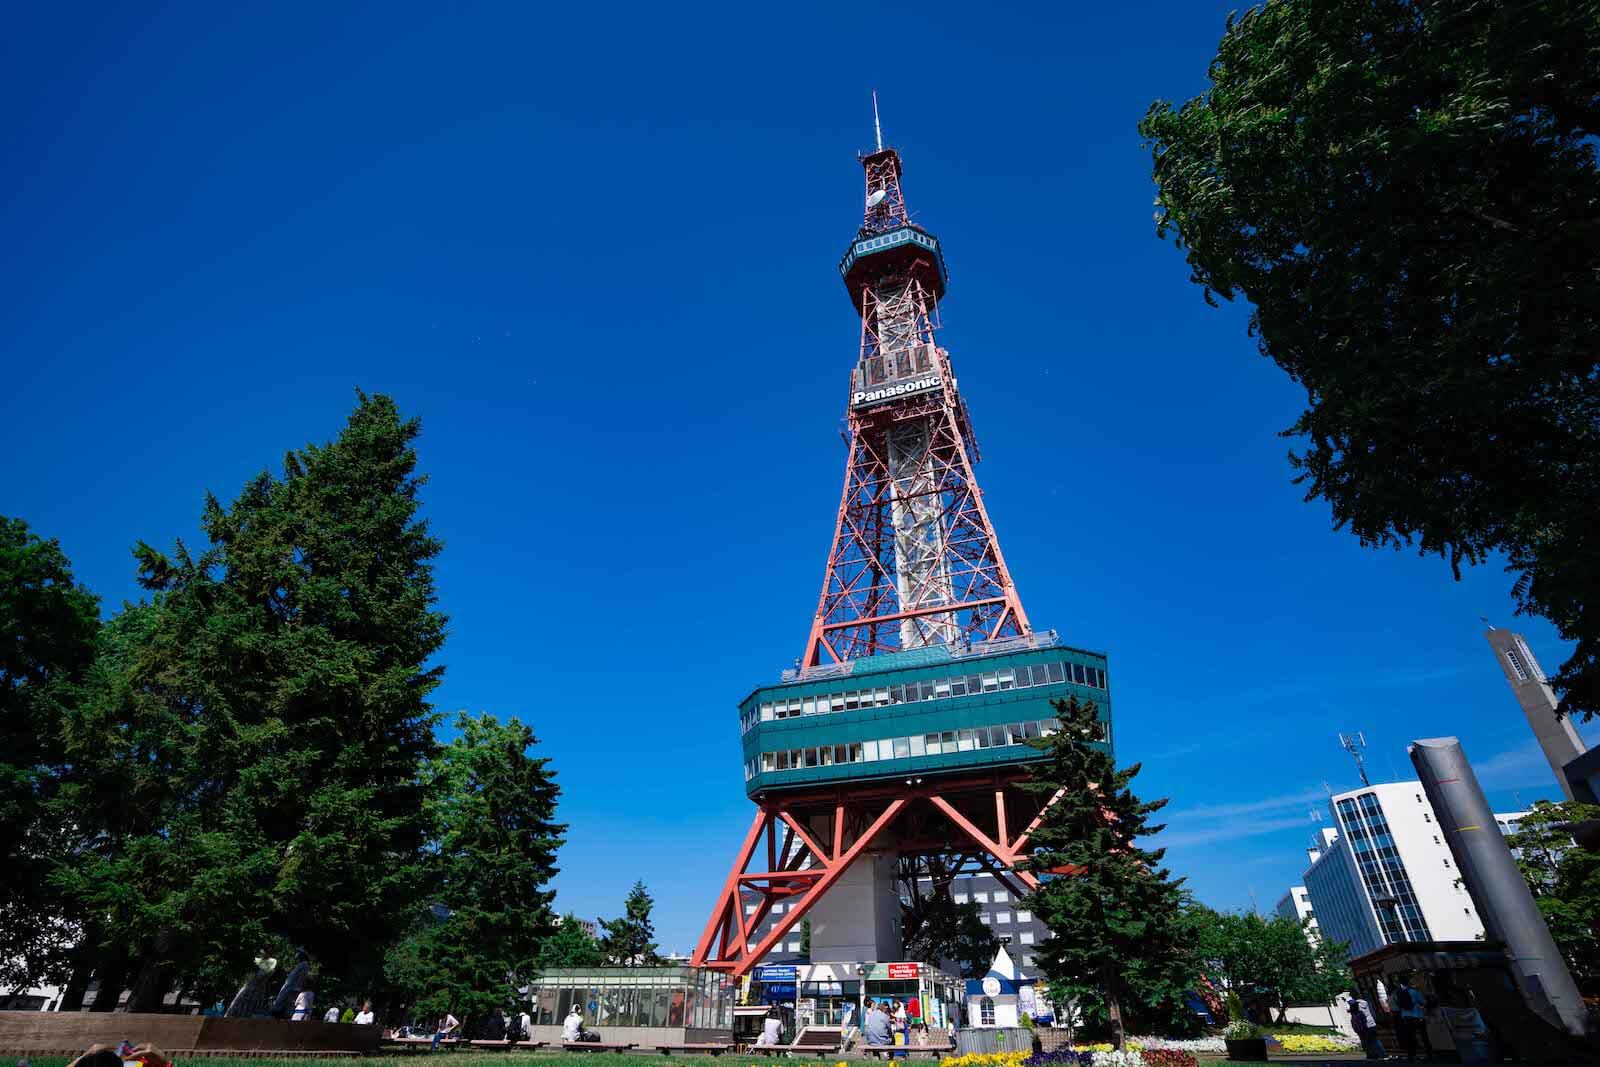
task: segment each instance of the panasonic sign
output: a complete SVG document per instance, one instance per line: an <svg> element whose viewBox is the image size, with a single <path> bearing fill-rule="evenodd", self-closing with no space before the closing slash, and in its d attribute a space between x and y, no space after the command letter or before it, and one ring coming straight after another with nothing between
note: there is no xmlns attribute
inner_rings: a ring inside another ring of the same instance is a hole
<svg viewBox="0 0 1600 1067"><path fill-rule="evenodd" d="M929 375L876 389L855 391L852 395L851 407L867 404L887 401L942 388L942 377L938 375Z"/></svg>

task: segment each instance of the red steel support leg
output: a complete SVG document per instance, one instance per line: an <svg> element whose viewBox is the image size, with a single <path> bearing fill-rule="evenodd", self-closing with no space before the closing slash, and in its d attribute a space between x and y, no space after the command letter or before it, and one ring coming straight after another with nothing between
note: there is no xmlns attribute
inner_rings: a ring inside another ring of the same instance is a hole
<svg viewBox="0 0 1600 1067"><path fill-rule="evenodd" d="M906 805L908 798L901 797L891 801L885 809L838 859L829 865L808 890L788 907L783 916L754 947L746 952L735 954L732 960L723 962L722 967L733 977L741 977L756 965L771 949L809 910L848 869L879 833L897 817Z"/></svg>
<svg viewBox="0 0 1600 1067"><path fill-rule="evenodd" d="M770 816L759 808L739 851L711 917L691 958L692 964L696 966L704 965L720 923L730 921L728 909L742 910L739 876L747 867L764 825L769 824Z"/></svg>

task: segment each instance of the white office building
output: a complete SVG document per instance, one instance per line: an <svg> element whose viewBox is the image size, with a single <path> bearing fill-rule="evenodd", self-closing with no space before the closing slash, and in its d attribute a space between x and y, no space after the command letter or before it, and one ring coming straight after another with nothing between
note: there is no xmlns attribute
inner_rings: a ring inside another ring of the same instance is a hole
<svg viewBox="0 0 1600 1067"><path fill-rule="evenodd" d="M1322 830L1320 848L1311 850L1312 864L1303 877L1308 903L1323 937L1348 942L1352 958L1397 941L1469 941L1483 939L1484 927L1467 892L1419 781L1366 786L1330 797L1330 811L1336 826ZM1501 833L1514 832L1521 812L1495 815Z"/></svg>
<svg viewBox="0 0 1600 1067"><path fill-rule="evenodd" d="M1315 947L1320 942L1320 933L1319 924L1310 900L1309 892L1305 886L1294 886L1278 901L1275 911L1278 916L1287 918L1301 924L1311 945Z"/></svg>

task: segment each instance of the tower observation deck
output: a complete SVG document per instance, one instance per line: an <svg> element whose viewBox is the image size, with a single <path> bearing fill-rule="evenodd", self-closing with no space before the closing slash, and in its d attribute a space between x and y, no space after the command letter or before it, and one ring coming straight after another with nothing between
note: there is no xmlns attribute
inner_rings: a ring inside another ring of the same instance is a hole
<svg viewBox="0 0 1600 1067"><path fill-rule="evenodd" d="M949 356L935 338L949 277L939 239L911 219L901 187L902 163L896 150L880 146L859 158L865 174L863 220L838 267L860 321L860 347L846 397L848 453L843 488L817 606L798 667L748 694L739 707L746 790L758 810L692 960L743 975L810 911L814 961L898 960L898 877L930 878L937 889L962 872L989 871L1020 895L1038 885L1035 874L1015 868L1049 798L1016 787L1041 754L1026 743L1055 730L1053 701L1073 694L1096 701L1110 745L1110 706L1105 655L1064 645L1053 631L1035 632L1023 608L973 472L979 449ZM775 903L787 903L780 920L760 929Z"/></svg>

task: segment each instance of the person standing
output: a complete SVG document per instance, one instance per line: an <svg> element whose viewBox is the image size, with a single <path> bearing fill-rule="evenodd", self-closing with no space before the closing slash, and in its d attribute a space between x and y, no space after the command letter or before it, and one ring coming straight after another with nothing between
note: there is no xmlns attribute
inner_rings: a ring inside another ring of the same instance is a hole
<svg viewBox="0 0 1600 1067"><path fill-rule="evenodd" d="M1405 991L1407 1002L1402 1011L1409 1030L1413 1047L1419 1046L1424 1057L1431 1060L1434 1055L1430 1036L1427 1029L1424 996L1408 979L1402 978L1397 981L1397 991Z"/></svg>
<svg viewBox="0 0 1600 1067"><path fill-rule="evenodd" d="M363 1005L361 1011L357 1013L354 1022L358 1025L372 1025L375 1021L375 1015L370 1001L366 1001Z"/></svg>
<svg viewBox="0 0 1600 1067"><path fill-rule="evenodd" d="M531 1040L531 1030L532 1020L531 1016L527 1010L522 1010L519 1015L520 1031L516 1039L525 1042Z"/></svg>
<svg viewBox="0 0 1600 1067"><path fill-rule="evenodd" d="M1377 1033L1377 1020L1369 1002L1354 989L1348 992L1349 1000L1349 1011L1353 1028L1361 1042L1367 1059L1384 1060L1385 1054L1381 1041Z"/></svg>
<svg viewBox="0 0 1600 1067"><path fill-rule="evenodd" d="M314 993L309 990L302 990L295 995L294 1007L291 1017L291 1021L307 1021L311 1016L314 1000Z"/></svg>

